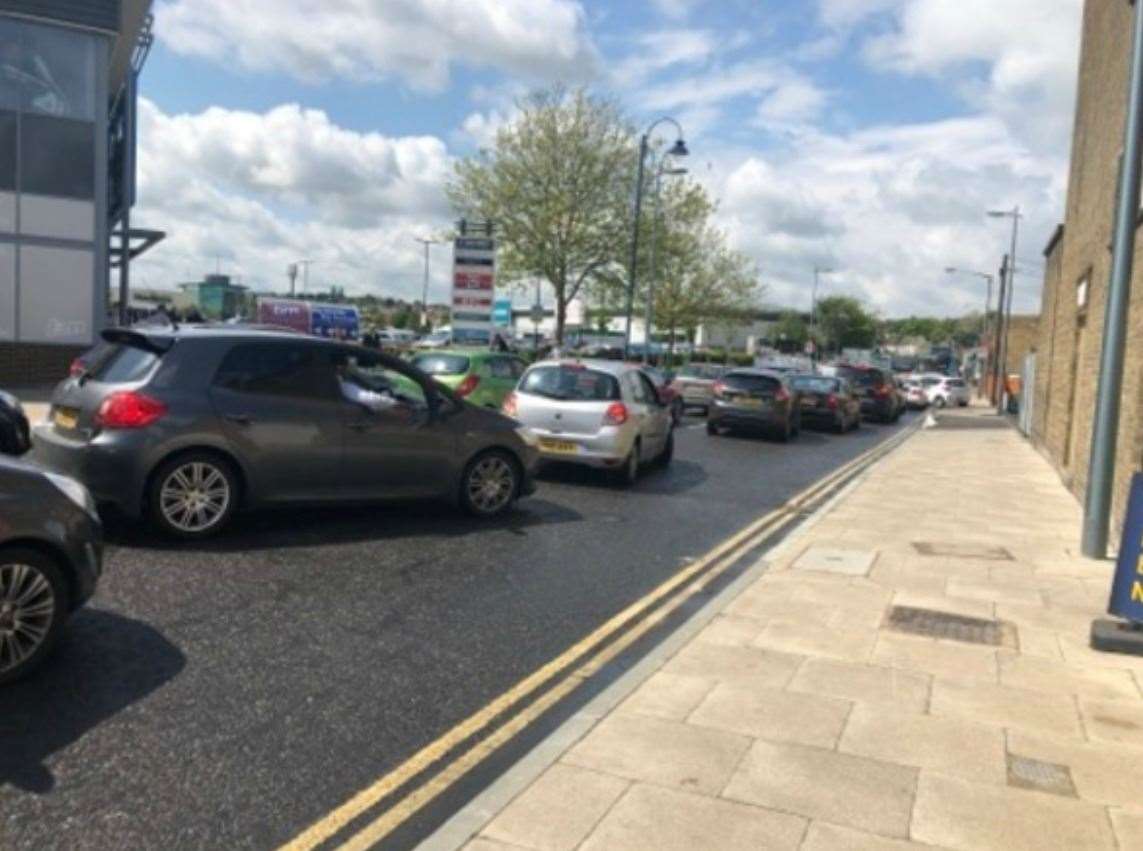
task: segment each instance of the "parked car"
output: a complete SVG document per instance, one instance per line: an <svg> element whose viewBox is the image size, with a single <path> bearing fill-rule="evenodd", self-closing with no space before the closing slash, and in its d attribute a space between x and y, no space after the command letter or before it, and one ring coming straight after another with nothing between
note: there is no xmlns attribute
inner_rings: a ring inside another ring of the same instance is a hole
<svg viewBox="0 0 1143 851"><path fill-rule="evenodd" d="M22 405L17 397L0 389L0 454L18 456L27 452L30 447L30 432L28 419Z"/></svg>
<svg viewBox="0 0 1143 851"><path fill-rule="evenodd" d="M863 417L885 423L897 422L904 409L904 400L899 392L893 375L887 371L876 367L839 364L823 366L820 370L823 374L848 380L855 388L861 399L861 408Z"/></svg>
<svg viewBox="0 0 1143 851"><path fill-rule="evenodd" d="M411 361L413 366L427 374L462 398L477 406L499 409L508 393L514 389L526 367L524 361L511 354L480 350L447 349L416 354Z"/></svg>
<svg viewBox="0 0 1143 851"><path fill-rule="evenodd" d="M707 416L707 433L716 436L724 429L743 429L767 431L774 434L784 442L799 434L802 418L799 393L790 386L788 377L771 371L746 368L730 370L714 384L712 403Z"/></svg>
<svg viewBox="0 0 1143 851"><path fill-rule="evenodd" d="M970 392L966 382L962 378L940 377L929 385L926 390L930 403L936 407L941 408L952 405L964 407L970 403Z"/></svg>
<svg viewBox="0 0 1143 851"><path fill-rule="evenodd" d="M452 343L452 333L449 331L438 331L429 333L412 344L412 348L420 350L431 350L441 348L448 346Z"/></svg>
<svg viewBox="0 0 1143 851"><path fill-rule="evenodd" d="M652 382L660 399L670 410L673 424L678 425L685 415L685 404L683 398L672 383L674 377L673 373L665 372L657 368L644 366L643 371Z"/></svg>
<svg viewBox="0 0 1143 851"><path fill-rule="evenodd" d="M33 453L44 465L81 479L100 503L109 503L133 518L147 516L164 532L184 538L202 538L222 530L241 507L399 498L448 497L472 514L489 517L507 510L520 495L532 492L537 455L535 436L501 414L470 405L420 371L397 358L351 344L287 333L216 327L185 327L178 329L108 330L102 336L114 344L90 371L60 383L53 396L49 422L33 428Z"/></svg>
<svg viewBox="0 0 1143 851"><path fill-rule="evenodd" d="M714 383L726 373L727 367L712 364L692 363L680 368L671 385L683 399L684 406L701 408L705 414L711 403Z"/></svg>
<svg viewBox="0 0 1143 851"><path fill-rule="evenodd" d="M620 485L630 485L636 481L641 466L654 461L669 465L674 451L673 425L670 410L659 397L651 381L638 365L604 360L565 361L549 360L532 365L521 379L517 389L505 399L504 412L533 430L539 436L539 450L544 460L574 463L609 470Z"/></svg>
<svg viewBox="0 0 1143 851"><path fill-rule="evenodd" d="M923 410L929 406L929 399L926 391L919 381L910 379L902 381L902 386L905 397L906 408L912 410Z"/></svg>
<svg viewBox="0 0 1143 851"><path fill-rule="evenodd" d="M860 398L852 386L846 379L812 374L794 374L790 379L794 389L800 396L800 414L803 422L808 426L825 426L840 434L859 426L861 419Z"/></svg>
<svg viewBox="0 0 1143 851"><path fill-rule="evenodd" d="M29 673L44 660L59 637L67 618L92 595L100 574L102 554L101 528L91 495L80 482L17 459L0 457L0 502L4 507L0 515L0 684L9 683Z"/></svg>

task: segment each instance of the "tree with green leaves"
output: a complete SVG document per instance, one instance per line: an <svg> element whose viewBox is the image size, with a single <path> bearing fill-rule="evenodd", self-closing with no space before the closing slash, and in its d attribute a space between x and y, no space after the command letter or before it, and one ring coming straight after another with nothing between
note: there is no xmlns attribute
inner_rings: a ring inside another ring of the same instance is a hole
<svg viewBox="0 0 1143 851"><path fill-rule="evenodd" d="M499 269L505 280L523 282L539 277L551 286L556 296L556 341L562 344L568 303L603 279L613 279L621 267L628 242L629 202L636 156L633 132L615 102L588 94L585 90L570 91L560 87L533 94L517 103L519 114L513 122L498 131L494 146L459 162L446 191L454 207L463 217L493 221L500 246Z"/></svg>
<svg viewBox="0 0 1143 851"><path fill-rule="evenodd" d="M839 351L844 348L871 348L876 344L878 336L878 324L875 316L865 310L860 301L849 296L831 296L818 301L816 311L816 335L819 346L828 351Z"/></svg>
<svg viewBox="0 0 1143 851"><path fill-rule="evenodd" d="M800 350L809 338L809 326L800 313L792 310L787 310L782 312L775 326L773 333L775 342L782 342L790 346L795 346Z"/></svg>

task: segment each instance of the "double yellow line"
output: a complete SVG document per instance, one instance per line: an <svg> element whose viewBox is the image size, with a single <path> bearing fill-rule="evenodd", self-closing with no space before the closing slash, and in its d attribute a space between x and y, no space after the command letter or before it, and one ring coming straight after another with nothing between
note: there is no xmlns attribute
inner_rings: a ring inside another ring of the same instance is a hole
<svg viewBox="0 0 1143 851"><path fill-rule="evenodd" d="M466 749L360 829L340 846L341 851L357 851L373 847L579 686L594 673L623 652L738 561L802 511L856 471L896 448L916 430L912 427L849 462L719 544L639 600L624 609L575 644L407 759L404 763L366 787L281 847L280 851L312 851L438 762L501 719L500 725ZM550 685L534 701L525 699Z"/></svg>

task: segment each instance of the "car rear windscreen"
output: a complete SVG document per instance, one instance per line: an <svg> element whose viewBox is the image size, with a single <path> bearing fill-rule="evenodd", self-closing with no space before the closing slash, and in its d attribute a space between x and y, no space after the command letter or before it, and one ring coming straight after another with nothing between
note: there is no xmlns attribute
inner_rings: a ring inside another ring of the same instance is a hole
<svg viewBox="0 0 1143 851"><path fill-rule="evenodd" d="M470 367L470 359L466 356L451 354L432 354L415 357L412 364L427 374L436 376L451 375L460 375L468 372Z"/></svg>
<svg viewBox="0 0 1143 851"><path fill-rule="evenodd" d="M792 383L795 389L801 392L820 394L836 393L838 390L838 383L835 379L815 377L807 377L805 378L795 378Z"/></svg>
<svg viewBox="0 0 1143 851"><path fill-rule="evenodd" d="M532 369L525 375L520 388L522 392L554 399L570 401L617 401L621 399L619 384L614 375L581 367L553 366L540 366Z"/></svg>
<svg viewBox="0 0 1143 851"><path fill-rule="evenodd" d="M775 393L781 386L781 382L777 377L729 373L722 380L724 385L731 391L750 393Z"/></svg>
<svg viewBox="0 0 1143 851"><path fill-rule="evenodd" d="M158 355L149 351L129 345L117 344L103 355L88 370L89 377L103 383L117 384L134 382L143 378L158 360Z"/></svg>

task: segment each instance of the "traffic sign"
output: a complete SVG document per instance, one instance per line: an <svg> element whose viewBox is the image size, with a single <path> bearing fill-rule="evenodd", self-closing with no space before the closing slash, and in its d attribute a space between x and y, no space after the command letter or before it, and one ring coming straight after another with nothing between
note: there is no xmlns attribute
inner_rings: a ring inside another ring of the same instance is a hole
<svg viewBox="0 0 1143 851"><path fill-rule="evenodd" d="M492 323L503 328L511 325L512 317L512 303L511 299L498 299L493 303L492 316Z"/></svg>

